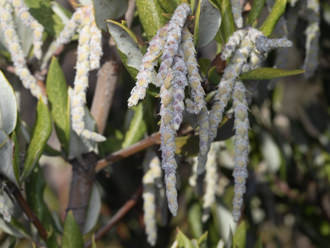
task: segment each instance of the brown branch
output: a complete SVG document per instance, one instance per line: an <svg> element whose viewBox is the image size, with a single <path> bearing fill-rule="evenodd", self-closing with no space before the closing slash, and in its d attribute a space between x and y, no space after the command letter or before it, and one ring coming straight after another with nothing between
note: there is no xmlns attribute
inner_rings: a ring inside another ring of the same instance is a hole
<svg viewBox="0 0 330 248"><path fill-rule="evenodd" d="M151 146L155 145L160 144L160 133L158 132L126 148L120 150L111 154L105 158L98 161L95 168L96 172L98 172L110 164L119 160L130 156L136 153L146 149Z"/></svg>
<svg viewBox="0 0 330 248"><path fill-rule="evenodd" d="M127 23L127 26L130 28L132 24L134 18L135 6L135 2L137 1L133 0L129 0L128 5L128 6L127 10L125 14L125 19Z"/></svg>
<svg viewBox="0 0 330 248"><path fill-rule="evenodd" d="M76 221L79 226L82 232L85 224L88 205L94 180L95 172L94 168L97 160L97 155L93 152L82 155L82 158L76 158L71 161L72 167L72 177L71 182L69 199L68 206L66 212L72 210L74 216Z"/></svg>
<svg viewBox="0 0 330 248"><path fill-rule="evenodd" d="M41 222L31 209L18 188L17 187L16 185L8 181L6 183L8 186L9 192L14 196L18 203L21 208L30 221L31 221L36 228L41 238L45 241L47 240L47 236L48 236L46 229L44 227Z"/></svg>
<svg viewBox="0 0 330 248"><path fill-rule="evenodd" d="M142 186L139 187L139 188L132 196L117 212L108 222L105 226L101 227L100 230L98 230L95 236L95 241L101 239L105 234L109 232L109 230L121 220L136 204L138 200L142 193ZM91 241L88 241L85 246L85 248L91 246Z"/></svg>

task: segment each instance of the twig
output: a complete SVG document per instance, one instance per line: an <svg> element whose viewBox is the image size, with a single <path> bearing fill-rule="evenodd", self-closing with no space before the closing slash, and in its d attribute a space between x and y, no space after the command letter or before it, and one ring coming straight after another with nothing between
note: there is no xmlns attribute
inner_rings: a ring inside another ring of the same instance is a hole
<svg viewBox="0 0 330 248"><path fill-rule="evenodd" d="M160 144L160 133L158 132L128 147L111 154L105 158L98 161L95 168L96 172L98 172L110 164L124 158L128 157L149 147L155 145Z"/></svg>
<svg viewBox="0 0 330 248"><path fill-rule="evenodd" d="M128 5L128 6L127 10L125 14L125 19L127 23L127 26L130 28L132 24L134 18L135 4L136 1L134 0L129 0Z"/></svg>
<svg viewBox="0 0 330 248"><path fill-rule="evenodd" d="M8 186L8 188L12 195L14 196L18 203L21 208L25 214L33 224L36 228L41 238L45 241L47 240L47 236L48 236L46 229L44 227L41 222L31 209L21 193L17 186L9 181L5 182Z"/></svg>
<svg viewBox="0 0 330 248"><path fill-rule="evenodd" d="M99 240L101 238L115 225L135 206L138 200L142 193L142 187L140 186L139 188L133 195L117 212L108 222L105 226L104 226L98 231L97 232L95 236L95 240ZM88 241L85 246L85 248L90 247L91 245L91 241Z"/></svg>

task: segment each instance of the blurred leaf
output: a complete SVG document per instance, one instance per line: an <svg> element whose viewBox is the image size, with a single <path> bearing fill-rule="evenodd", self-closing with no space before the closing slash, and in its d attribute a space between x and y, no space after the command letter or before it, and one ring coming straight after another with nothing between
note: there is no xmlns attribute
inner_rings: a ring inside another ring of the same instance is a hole
<svg viewBox="0 0 330 248"><path fill-rule="evenodd" d="M236 224L233 219L233 217L231 213L222 203L218 201L214 208L212 208L212 213L214 217L215 223L219 232L220 232L222 239L226 242L224 243L230 242L229 245L231 242L231 238L230 233L236 228Z"/></svg>
<svg viewBox="0 0 330 248"><path fill-rule="evenodd" d="M0 173L17 185L18 183L14 170L13 161L13 155L14 143L10 140L8 136L4 131L0 129Z"/></svg>
<svg viewBox="0 0 330 248"><path fill-rule="evenodd" d="M202 210L200 204L196 203L195 203L189 208L188 213L188 221L191 232L194 238L198 238L202 235L203 231L203 225L201 221L202 217Z"/></svg>
<svg viewBox="0 0 330 248"><path fill-rule="evenodd" d="M162 10L157 0L137 0L136 5L138 13L141 23L148 38L149 39L150 39L156 34L158 30L166 24L166 20L162 14Z"/></svg>
<svg viewBox="0 0 330 248"><path fill-rule="evenodd" d="M13 158L13 169L15 177L17 182L19 182L20 172L19 163L20 165L19 154L19 144L17 134L17 128L13 133L11 137L14 145Z"/></svg>
<svg viewBox="0 0 330 248"><path fill-rule="evenodd" d="M115 42L121 58L123 63L127 70L133 78L135 78L140 67L143 56L137 44L136 39L134 40L131 34L127 32L127 28L124 25L114 21L108 21L108 30Z"/></svg>
<svg viewBox="0 0 330 248"><path fill-rule="evenodd" d="M82 248L84 247L84 243L82 235L72 213L72 211L71 211L67 214L64 225L63 239L62 244L62 248Z"/></svg>
<svg viewBox="0 0 330 248"><path fill-rule="evenodd" d="M252 6L250 11L249 12L248 16L246 21L247 25L250 25L254 27L256 26L257 20L264 6L265 2L265 0L253 0Z"/></svg>
<svg viewBox="0 0 330 248"><path fill-rule="evenodd" d="M178 154L185 156L195 156L198 154L199 148L199 137L197 136L188 135L186 136L176 137L175 141L176 145L176 149L175 153Z"/></svg>
<svg viewBox="0 0 330 248"><path fill-rule="evenodd" d="M199 237L198 241L198 245L201 245L205 242L207 242L208 232L203 233L205 234L201 234L203 235Z"/></svg>
<svg viewBox="0 0 330 248"><path fill-rule="evenodd" d="M262 80L278 78L283 77L292 76L304 73L304 70L299 70L301 69L295 70L288 70L273 68L263 67L265 68L260 68L241 74L240 78L244 80Z"/></svg>
<svg viewBox="0 0 330 248"><path fill-rule="evenodd" d="M61 19L52 11L51 2L53 1L47 0L24 0L26 4L30 9L30 12L37 21L44 26L46 32L51 35L53 36L57 36L61 31L63 27L63 26ZM31 33L29 33L30 37L32 38Z"/></svg>
<svg viewBox="0 0 330 248"><path fill-rule="evenodd" d="M197 7L195 17L194 39L195 45L198 45L199 47L203 47L209 44L213 40L217 33L221 24L221 17L220 12L216 5L209 0L200 0Z"/></svg>
<svg viewBox="0 0 330 248"><path fill-rule="evenodd" d="M225 37L225 43L236 29L235 26L234 19L232 14L232 10L230 0L217 0L218 5L220 8L222 18L221 29L221 34L222 32L224 39Z"/></svg>
<svg viewBox="0 0 330 248"><path fill-rule="evenodd" d="M18 229L16 228L10 223L4 221L3 218L0 218L0 227L1 231L5 232L6 233L15 237L20 238L24 237L23 233Z"/></svg>
<svg viewBox="0 0 330 248"><path fill-rule="evenodd" d="M287 0L276 0L270 13L267 18L264 22L260 29L261 32L266 36L270 36L274 29L279 19L283 14L285 10L287 2Z"/></svg>
<svg viewBox="0 0 330 248"><path fill-rule="evenodd" d="M45 146L51 133L52 128L51 117L49 112L48 107L42 100L39 100L37 107L37 118L32 137L30 144L28 148L27 155L25 159L23 172L20 178L23 180L27 178L39 160Z"/></svg>
<svg viewBox="0 0 330 248"><path fill-rule="evenodd" d="M92 248L97 248L95 240L95 235L93 235L92 238Z"/></svg>
<svg viewBox="0 0 330 248"><path fill-rule="evenodd" d="M177 231L177 235L176 239L178 246L178 248L196 248L191 241L187 238L183 232L178 228Z"/></svg>
<svg viewBox="0 0 330 248"><path fill-rule="evenodd" d="M208 70L207 74L208 80L210 83L215 85L219 84L221 78L218 72L217 71L215 66L213 66Z"/></svg>
<svg viewBox="0 0 330 248"><path fill-rule="evenodd" d="M122 148L128 147L129 146L135 143L141 139L144 135L147 129L146 124L143 117L144 117L144 107L142 103L140 103L135 107L133 108L134 114L134 115L131 121L128 129L125 135L125 136L124 140L122 144Z"/></svg>
<svg viewBox="0 0 330 248"><path fill-rule="evenodd" d="M105 31L107 31L107 29L106 20L111 19L116 19L124 15L127 9L128 4L128 0L93 0L94 5L95 19L97 26Z"/></svg>
<svg viewBox="0 0 330 248"><path fill-rule="evenodd" d="M159 3L162 8L168 13L173 13L174 11L181 2L181 0L158 0Z"/></svg>
<svg viewBox="0 0 330 248"><path fill-rule="evenodd" d="M92 230L92 229L96 224L99 216L100 214L102 201L101 203L101 196L100 191L97 186L98 185L94 184L92 189L91 196L89 201L89 205L86 217L85 225L84 228L83 233L87 233Z"/></svg>
<svg viewBox="0 0 330 248"><path fill-rule="evenodd" d="M247 225L245 221L242 221L237 228L235 233L233 237L233 247L236 248L245 248L246 246L246 239Z"/></svg>
<svg viewBox="0 0 330 248"><path fill-rule="evenodd" d="M10 134L15 128L17 120L17 104L16 99L13 88L7 80L3 73L0 70L0 129L2 129L5 133Z"/></svg>
<svg viewBox="0 0 330 248"><path fill-rule="evenodd" d="M262 138L261 152L263 156L269 171L270 172L275 173L280 169L281 161L281 153L279 148L273 139L267 132L263 133Z"/></svg>
<svg viewBox="0 0 330 248"><path fill-rule="evenodd" d="M55 57L53 57L48 71L46 87L47 91L48 98L50 103L52 119L54 120L56 132L63 148L67 154L69 148L70 134L70 111L68 103L67 85L66 82L65 77L58 61Z"/></svg>

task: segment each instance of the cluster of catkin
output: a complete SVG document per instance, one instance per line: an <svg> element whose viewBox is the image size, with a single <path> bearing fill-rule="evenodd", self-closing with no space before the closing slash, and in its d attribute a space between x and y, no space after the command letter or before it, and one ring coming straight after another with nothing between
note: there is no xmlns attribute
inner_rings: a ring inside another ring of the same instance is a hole
<svg viewBox="0 0 330 248"><path fill-rule="evenodd" d="M136 86L132 89L130 98L128 100L128 107L136 105L139 100L145 97L147 88L149 83L153 83L160 88L161 107L160 110L161 122L160 126L162 158L162 166L164 173L166 188L166 192L169 208L172 214L176 216L178 206L177 201L176 178L175 142L176 132L180 126L184 109L192 113L197 114L204 108L205 104L204 97L205 93L201 85L201 78L198 71L198 64L195 57L196 53L190 31L185 26L186 20L191 11L188 4L184 3L177 7L169 23L159 30L156 35L152 39L146 53L143 58L142 63L137 78ZM185 86L189 86L190 90L189 97L185 101ZM155 69L160 57L160 65L157 73Z"/></svg>
<svg viewBox="0 0 330 248"><path fill-rule="evenodd" d="M89 71L97 69L100 67L100 61L102 54L102 34L96 25L92 5L88 5L79 8L75 11L68 23L67 23L57 39L51 44L43 63L42 68L45 68L50 57L59 47L70 42L75 33L79 33L78 43L76 69L76 73L74 81L74 87L71 96L71 111L72 127L75 132L82 137L97 142L102 142L106 138L99 134L85 128L84 115L85 115L84 108L86 101L86 93L88 86L88 79Z"/></svg>
<svg viewBox="0 0 330 248"><path fill-rule="evenodd" d="M33 47L34 45L33 53L36 58L40 59L42 55L42 42L43 26L36 21L31 15L28 8L25 4L23 0L0 0L0 26L2 30L4 39L14 65L15 70L15 74L19 77L23 84L25 88L29 89L32 95L38 98L42 98L46 103L48 98L46 98L37 82L36 78L32 75L27 66L22 46L18 36L14 18L16 15L23 23L25 25L33 30Z"/></svg>
<svg viewBox="0 0 330 248"><path fill-rule="evenodd" d="M253 28L246 28L237 31L230 37L222 52L221 58L228 62L213 100L213 104L208 116L209 122L209 129L208 142L202 150L209 150L211 143L216 137L219 124L222 121L225 108L232 98L233 107L235 120L234 121L235 135L234 139L235 153L235 165L233 175L235 182L233 205L233 216L235 221L239 221L243 199L243 195L245 192L245 187L246 179L248 175L247 168L249 146L248 135L249 124L248 115L248 106L246 98L246 89L239 77L241 73L255 69L260 66L270 50L279 47L288 47L292 45L290 41L284 38L278 39L270 39L266 37L259 31Z"/></svg>

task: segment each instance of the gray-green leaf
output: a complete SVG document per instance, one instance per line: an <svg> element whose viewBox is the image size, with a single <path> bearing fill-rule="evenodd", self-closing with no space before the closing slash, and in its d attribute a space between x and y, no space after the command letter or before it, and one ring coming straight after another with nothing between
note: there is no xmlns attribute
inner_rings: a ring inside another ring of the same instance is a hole
<svg viewBox="0 0 330 248"><path fill-rule="evenodd" d="M106 20L111 19L116 19L125 14L128 5L127 0L93 0L94 5L95 19L97 26L105 31L107 31Z"/></svg>
<svg viewBox="0 0 330 248"><path fill-rule="evenodd" d="M13 166L13 154L14 144L9 138L7 134L2 130L0 130L0 173L17 185L17 181Z"/></svg>
<svg viewBox="0 0 330 248"><path fill-rule="evenodd" d="M0 129L2 129L5 133L10 134L15 128L17 120L17 104L16 99L13 88L12 88L10 84L7 80L2 72L0 70Z"/></svg>
<svg viewBox="0 0 330 248"><path fill-rule="evenodd" d="M66 219L64 225L63 239L62 244L62 248L81 248L85 245L84 244L83 238L78 225L75 220L73 215L71 211L67 213Z"/></svg>
<svg viewBox="0 0 330 248"><path fill-rule="evenodd" d="M97 186L98 185L94 184L92 190L87 213L85 224L83 232L86 233L87 233L96 225L98 218L100 214L101 208L101 196L100 191Z"/></svg>

